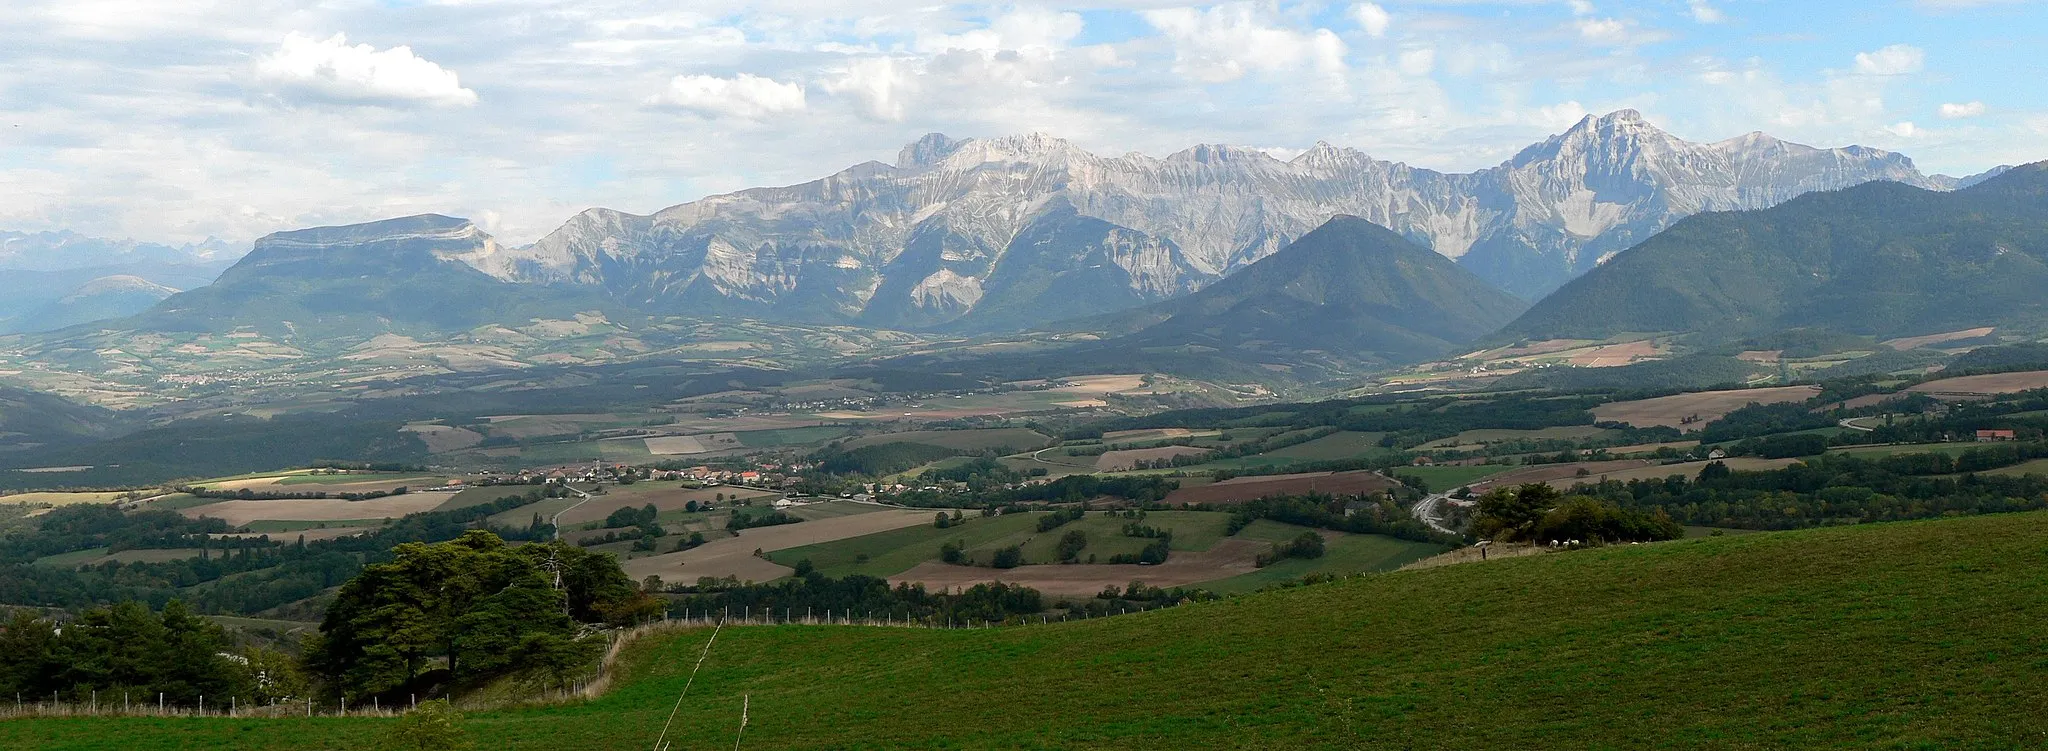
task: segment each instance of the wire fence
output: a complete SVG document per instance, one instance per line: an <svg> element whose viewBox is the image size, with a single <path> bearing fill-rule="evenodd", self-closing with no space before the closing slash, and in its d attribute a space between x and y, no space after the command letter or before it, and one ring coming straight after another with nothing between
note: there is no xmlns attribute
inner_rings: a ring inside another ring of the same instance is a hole
<svg viewBox="0 0 2048 751"><path fill-rule="evenodd" d="M787 626L832 626L942 630L974 630L1043 625L1142 612L1145 607L1071 619L1066 613L996 619L952 618L937 616L918 618L851 610L741 607L736 613L732 609L688 611L608 633L609 643L593 674L560 688L518 700L486 705L464 705L464 709L493 708L506 705L558 704L598 698L609 689L621 654L634 642L651 635L702 629ZM420 698L415 695L402 704L386 704L381 697L353 704L345 699L326 701L296 698L257 704L246 697L199 697L195 703L179 703L164 694L97 690L36 696L17 694L12 705L0 705L0 719L67 717L242 718L327 717L398 717L417 707Z"/></svg>

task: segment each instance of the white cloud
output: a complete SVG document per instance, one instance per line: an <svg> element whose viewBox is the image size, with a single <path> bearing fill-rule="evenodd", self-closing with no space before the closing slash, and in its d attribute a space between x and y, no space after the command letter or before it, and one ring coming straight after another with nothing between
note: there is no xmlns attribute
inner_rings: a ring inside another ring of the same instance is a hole
<svg viewBox="0 0 2048 751"><path fill-rule="evenodd" d="M1944 119L1959 119L1976 117L1985 114L1988 108L1982 101L1971 101L1964 103L1945 103L1940 105L1938 109L1939 116Z"/></svg>
<svg viewBox="0 0 2048 751"><path fill-rule="evenodd" d="M477 93L461 86L456 73L418 56L406 45L380 51L367 44L349 45L341 32L323 40L296 33L288 34L277 49L255 60L255 78L259 83L280 93L301 94L336 101L362 103L421 103L467 107L478 102Z"/></svg>
<svg viewBox="0 0 2048 751"><path fill-rule="evenodd" d="M1885 127L1884 130L1896 136L1904 138L1910 138L1915 136L1919 131L1918 127L1912 121L1903 121Z"/></svg>
<svg viewBox="0 0 2048 751"><path fill-rule="evenodd" d="M1435 66L1435 51L1429 47L1402 51L1398 57L1398 67L1401 72L1410 76L1424 76L1432 72Z"/></svg>
<svg viewBox="0 0 2048 751"><path fill-rule="evenodd" d="M1909 74L1919 72L1924 68L1925 54L1921 49L1906 44L1893 44L1874 51L1855 54L1854 62L1858 72L1870 75L1889 76Z"/></svg>
<svg viewBox="0 0 2048 751"><path fill-rule="evenodd" d="M1371 2L1364 2L1353 6L1351 10L1352 17L1366 33L1370 37L1379 38L1384 36L1390 24L1391 18L1387 11L1379 5Z"/></svg>
<svg viewBox="0 0 2048 751"><path fill-rule="evenodd" d="M1567 4L1573 14L1580 16L1590 15L1595 12L1595 6L1588 0L1567 0Z"/></svg>
<svg viewBox="0 0 2048 751"><path fill-rule="evenodd" d="M990 52L1005 50L1030 51L1049 51L1063 49L1084 30L1084 21L1078 13L1053 11L1041 8L1021 8L1012 10L996 18L985 28L969 30L958 34L925 34L917 38L917 47L924 52L942 52L955 49Z"/></svg>
<svg viewBox="0 0 2048 751"><path fill-rule="evenodd" d="M1205 10L1182 8L1143 11L1142 17L1173 44L1176 71L1202 82L1219 83L1243 78L1247 73L1289 71L1308 66L1327 73L1341 72L1346 49L1342 41L1326 28L1305 32L1275 25L1270 7L1247 2L1216 5Z"/></svg>
<svg viewBox="0 0 2048 751"><path fill-rule="evenodd" d="M1712 5L1706 0L1688 0L1688 11L1694 21L1704 24L1714 24L1725 20L1723 13Z"/></svg>
<svg viewBox="0 0 2048 751"><path fill-rule="evenodd" d="M806 108L805 90L800 84L779 82L772 79L745 73L730 78L702 75L677 75L662 92L644 101L649 106L678 108L713 117L735 117L749 119L759 119L767 116L801 111Z"/></svg>
<svg viewBox="0 0 2048 751"><path fill-rule="evenodd" d="M826 89L833 94L849 97L856 103L859 112L872 119L890 122L900 122L905 118L908 97L914 94L917 86L913 61L889 57L860 58L849 62L838 78L826 84Z"/></svg>
<svg viewBox="0 0 2048 751"><path fill-rule="evenodd" d="M1632 20L1617 18L1581 18L1572 23L1582 39L1590 43L1615 47L1631 47L1663 40L1665 36L1662 32L1642 27Z"/></svg>

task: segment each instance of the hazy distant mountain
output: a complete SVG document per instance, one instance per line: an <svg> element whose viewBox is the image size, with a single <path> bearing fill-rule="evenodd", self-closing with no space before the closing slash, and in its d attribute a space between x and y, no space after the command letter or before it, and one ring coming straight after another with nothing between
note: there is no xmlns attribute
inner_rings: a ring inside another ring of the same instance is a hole
<svg viewBox="0 0 2048 751"><path fill-rule="evenodd" d="M575 310L582 297L574 292L507 284L475 270L456 259L493 253L495 241L466 220L428 214L354 225L275 233L256 240L251 251L210 285L174 295L136 318L120 323L140 329L225 332L244 327L275 338L305 343L333 339L364 339L381 332L443 334L499 322L523 323L535 316Z"/></svg>
<svg viewBox="0 0 2048 751"><path fill-rule="evenodd" d="M681 313L726 313L791 320L973 330L1029 327L1068 315L1140 305L1197 289L1269 255L1336 214L1354 215L1385 226L1517 294L1536 297L1691 213L1770 206L1803 193L1886 179L1943 190L1967 181L1921 174L1905 156L1861 147L1815 149L1755 134L1710 144L1686 143L1626 110L1582 122L1491 169L1452 175L1372 158L1323 143L1285 162L1247 147L1200 146L1165 157L1101 157L1045 135L958 140L934 133L904 148L895 165L868 162L812 183L716 196L642 216L601 209L586 211L535 244L465 259L498 279L600 289L624 304Z"/></svg>
<svg viewBox="0 0 2048 751"><path fill-rule="evenodd" d="M1623 332L1700 332L1711 338L1749 336L1805 326L1882 337L1920 335L1991 325L2048 331L2048 190L2048 162L2014 168L1955 192L1943 193L1895 183L1879 183L1805 196L1766 210L1706 214L1689 218L1563 287L1492 338L1601 337Z"/></svg>
<svg viewBox="0 0 2048 751"><path fill-rule="evenodd" d="M85 289L103 279L127 277L173 291L203 286L211 282L240 255L223 242L216 240L181 246L87 237L68 232L21 233L0 231L0 333L37 331L137 313L156 301L139 302L147 295L119 294L113 281ZM130 292L144 289L129 282Z"/></svg>
<svg viewBox="0 0 2048 751"><path fill-rule="evenodd" d="M33 332L49 331L75 325L130 316L145 311L179 291L134 275L111 275L90 280L63 297L10 323L14 331Z"/></svg>
<svg viewBox="0 0 2048 751"><path fill-rule="evenodd" d="M156 243L88 237L67 231L28 233L0 231L0 269L53 271L126 265L217 265L223 268L239 255L238 249L227 242L212 238L200 243L175 246Z"/></svg>

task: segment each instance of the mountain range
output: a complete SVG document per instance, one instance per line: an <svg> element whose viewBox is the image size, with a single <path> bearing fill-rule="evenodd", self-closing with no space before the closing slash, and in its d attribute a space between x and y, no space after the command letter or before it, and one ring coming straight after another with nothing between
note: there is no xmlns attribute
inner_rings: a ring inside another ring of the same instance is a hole
<svg viewBox="0 0 2048 751"><path fill-rule="evenodd" d="M497 246L461 260L499 280L594 289L629 306L669 313L737 315L792 321L973 332L1026 329L1067 316L1142 305L1197 290L1263 258L1337 214L1359 216L1442 254L1502 289L1532 300L1692 213L1767 207L1807 192L1885 180L1945 191L1980 179L1922 175L1905 156L1858 146L1818 150L1756 133L1710 144L1686 142L1624 110L1585 120L1494 167L1470 173L1445 173L1389 162L1322 142L1287 161L1241 146L1197 146L1160 159L1139 154L1103 158L1045 134L965 140L932 133L902 149L894 165L870 162L800 185L745 190L686 203L643 216L604 209L587 210L529 247Z"/></svg>
<svg viewBox="0 0 2048 751"><path fill-rule="evenodd" d="M436 337L506 321L517 322L556 311L585 309L602 304L587 292L503 283L455 259L492 252L496 242L467 220L428 214L353 225L315 228L270 234L256 241L249 252L211 284L172 296L129 323L143 330L218 333L244 329L301 347L335 341L354 343L382 333Z"/></svg>
<svg viewBox="0 0 2048 751"><path fill-rule="evenodd" d="M1805 324L1876 334L2035 315L2023 288L2033 284L2038 203L2023 196L2041 171L2033 166L1960 179L1920 174L1904 156L1858 147L1818 150L1755 134L1707 145L1684 142L1623 111L1587 120L1491 169L1463 174L1432 173L1322 144L1285 162L1253 149L1207 146L1159 159L1137 155L1103 159L1045 135L965 141L930 135L904 148L895 165L869 163L812 183L716 196L642 216L592 208L530 246L505 246L466 220L433 214L268 234L214 280L182 291L138 273L85 279L45 303L44 326L153 306L134 315L11 345L13 357L142 378L191 367L178 358L234 357L234 367L286 358L400 359L449 366L453 344L475 363L591 362L663 352L694 353L773 367L779 362L720 353L806 351L804 357L922 351L920 341L1009 341L1027 346L1002 351L1026 370L1140 365L1128 357L1229 376L1297 370L1308 380L1442 357L1478 340L1604 336L1624 332L1748 332ZM1589 270L1531 308L1525 297Z"/></svg>
<svg viewBox="0 0 2048 751"><path fill-rule="evenodd" d="M1702 214L1687 219L1572 282L1537 304L1491 339L1601 338L1625 332L1697 332L1708 339L1734 339L1806 327L1883 338L1931 334L1987 326L2048 329L2048 162L2016 167L1975 185L1947 193L1887 181L1810 194L1764 210Z"/></svg>
<svg viewBox="0 0 2048 751"><path fill-rule="evenodd" d="M70 232L0 232L0 334L46 331L98 320L122 317L142 312L174 292L208 285L241 254L220 239L179 246L89 237Z"/></svg>

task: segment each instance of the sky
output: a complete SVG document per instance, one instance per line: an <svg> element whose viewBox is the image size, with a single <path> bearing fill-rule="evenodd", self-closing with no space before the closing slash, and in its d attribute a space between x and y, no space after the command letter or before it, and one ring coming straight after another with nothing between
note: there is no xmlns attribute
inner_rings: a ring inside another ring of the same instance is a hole
<svg viewBox="0 0 2048 751"><path fill-rule="evenodd" d="M179 244L214 237L242 243L270 231L429 212L468 217L508 243L528 243L593 205L640 213L736 189L807 181L871 159L890 163L903 145L930 131L968 138L1044 131L1100 154L1167 154L1204 142L1258 147L1284 158L1321 140L1432 170L1484 169L1587 115L1634 107L1653 123L1691 141L1718 140L1757 130L1815 146L1865 145L1909 154L1924 171L1966 175L1997 165L2048 159L2048 3L2032 0L1663 0L1282 2L1257 0L1193 5L1164 0L996 4L906 0L324 0L10 0L0 12L0 230L57 230Z"/></svg>

